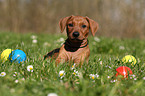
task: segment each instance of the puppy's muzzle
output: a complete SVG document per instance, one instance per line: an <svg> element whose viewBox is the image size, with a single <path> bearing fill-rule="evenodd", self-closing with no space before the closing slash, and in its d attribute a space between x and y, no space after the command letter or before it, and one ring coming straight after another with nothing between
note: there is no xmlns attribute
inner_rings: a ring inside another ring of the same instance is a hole
<svg viewBox="0 0 145 96"><path fill-rule="evenodd" d="M76 31L75 33L74 31L72 35L74 35L72 36L76 38L77 37L80 35L79 32Z"/></svg>

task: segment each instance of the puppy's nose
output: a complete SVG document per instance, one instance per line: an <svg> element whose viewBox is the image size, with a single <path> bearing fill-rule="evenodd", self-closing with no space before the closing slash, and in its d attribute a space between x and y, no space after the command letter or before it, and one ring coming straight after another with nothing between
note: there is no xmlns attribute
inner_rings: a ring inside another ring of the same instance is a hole
<svg viewBox="0 0 145 96"><path fill-rule="evenodd" d="M73 36L76 37L78 37L80 35L79 32L73 32Z"/></svg>

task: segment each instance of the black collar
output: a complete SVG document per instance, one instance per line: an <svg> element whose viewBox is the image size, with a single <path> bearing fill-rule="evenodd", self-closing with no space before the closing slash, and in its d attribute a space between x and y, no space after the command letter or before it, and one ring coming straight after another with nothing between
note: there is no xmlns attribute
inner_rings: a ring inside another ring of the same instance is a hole
<svg viewBox="0 0 145 96"><path fill-rule="evenodd" d="M72 46L72 44L68 41L70 40L66 40L64 44L65 44L70 47L73 48L82 48L86 47L89 43L88 38L87 40L87 44L83 46Z"/></svg>

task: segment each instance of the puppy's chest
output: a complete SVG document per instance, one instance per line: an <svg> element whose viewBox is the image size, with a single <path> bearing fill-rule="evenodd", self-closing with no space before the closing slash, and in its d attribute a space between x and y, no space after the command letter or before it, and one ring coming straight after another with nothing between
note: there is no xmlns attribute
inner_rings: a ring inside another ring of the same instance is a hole
<svg viewBox="0 0 145 96"><path fill-rule="evenodd" d="M68 59L76 59L85 55L89 52L89 46L87 46L83 48L79 48L75 50L76 49L71 50L67 50L64 48L63 47L64 50L63 51L65 55L65 57L66 55Z"/></svg>

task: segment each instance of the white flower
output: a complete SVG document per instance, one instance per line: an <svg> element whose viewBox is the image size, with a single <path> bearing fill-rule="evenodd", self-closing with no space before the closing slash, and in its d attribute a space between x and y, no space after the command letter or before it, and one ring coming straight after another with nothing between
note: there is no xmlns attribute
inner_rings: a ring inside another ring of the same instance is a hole
<svg viewBox="0 0 145 96"><path fill-rule="evenodd" d="M18 83L20 81L16 80L15 79L15 83Z"/></svg>
<svg viewBox="0 0 145 96"><path fill-rule="evenodd" d="M5 72L1 72L0 75L2 77L3 77L7 74Z"/></svg>
<svg viewBox="0 0 145 96"><path fill-rule="evenodd" d="M72 66L71 70L72 68L72 70L75 69L75 64L76 66L75 62Z"/></svg>
<svg viewBox="0 0 145 96"><path fill-rule="evenodd" d="M47 47L51 46L51 44L47 42L44 42L43 46L49 46Z"/></svg>
<svg viewBox="0 0 145 96"><path fill-rule="evenodd" d="M34 66L30 65L28 67L27 65L27 69L29 72L33 72L33 67Z"/></svg>
<svg viewBox="0 0 145 96"><path fill-rule="evenodd" d="M34 43L37 43L37 40L35 39L31 41Z"/></svg>
<svg viewBox="0 0 145 96"><path fill-rule="evenodd" d="M134 80L137 80L137 78L134 78Z"/></svg>
<svg viewBox="0 0 145 96"><path fill-rule="evenodd" d="M96 42L100 42L101 41L98 37L94 37L94 39Z"/></svg>
<svg viewBox="0 0 145 96"><path fill-rule="evenodd" d="M123 46L119 46L120 51L121 50L124 50L126 48Z"/></svg>
<svg viewBox="0 0 145 96"><path fill-rule="evenodd" d="M143 80L145 80L145 77L143 77Z"/></svg>
<svg viewBox="0 0 145 96"><path fill-rule="evenodd" d="M112 83L117 81L117 79L115 80L111 80L110 82Z"/></svg>
<svg viewBox="0 0 145 96"><path fill-rule="evenodd" d="M64 38L61 38L56 41L58 42L64 42Z"/></svg>
<svg viewBox="0 0 145 96"><path fill-rule="evenodd" d="M62 79L65 75L65 71L61 70L59 73L59 77Z"/></svg>
<svg viewBox="0 0 145 96"><path fill-rule="evenodd" d="M107 67L111 69L111 67L107 65L108 66L104 66L107 68Z"/></svg>
<svg viewBox="0 0 145 96"><path fill-rule="evenodd" d="M38 37L34 35L31 36L32 39L36 39Z"/></svg>
<svg viewBox="0 0 145 96"><path fill-rule="evenodd" d="M100 61L101 66L102 65L102 61Z"/></svg>
<svg viewBox="0 0 145 96"><path fill-rule="evenodd" d="M25 81L25 78L20 79L23 81Z"/></svg>
<svg viewBox="0 0 145 96"><path fill-rule="evenodd" d="M79 76L79 72L75 70L74 69L73 75L78 76Z"/></svg>
<svg viewBox="0 0 145 96"><path fill-rule="evenodd" d="M107 78L110 78L110 76L107 76Z"/></svg>
<svg viewBox="0 0 145 96"><path fill-rule="evenodd" d="M64 38L60 38L59 40L60 42L64 42Z"/></svg>
<svg viewBox="0 0 145 96"><path fill-rule="evenodd" d="M135 80L135 75L133 74L134 75L129 75L131 80L133 77Z"/></svg>
<svg viewBox="0 0 145 96"><path fill-rule="evenodd" d="M95 74L98 79L99 75L97 74Z"/></svg>
<svg viewBox="0 0 145 96"><path fill-rule="evenodd" d="M91 79L94 79L99 77L99 75L97 74L91 74L89 75Z"/></svg>
<svg viewBox="0 0 145 96"><path fill-rule="evenodd" d="M14 72L13 76L17 76L18 75L17 72Z"/></svg>
<svg viewBox="0 0 145 96"><path fill-rule="evenodd" d="M46 96L59 96L55 93L50 93Z"/></svg>

